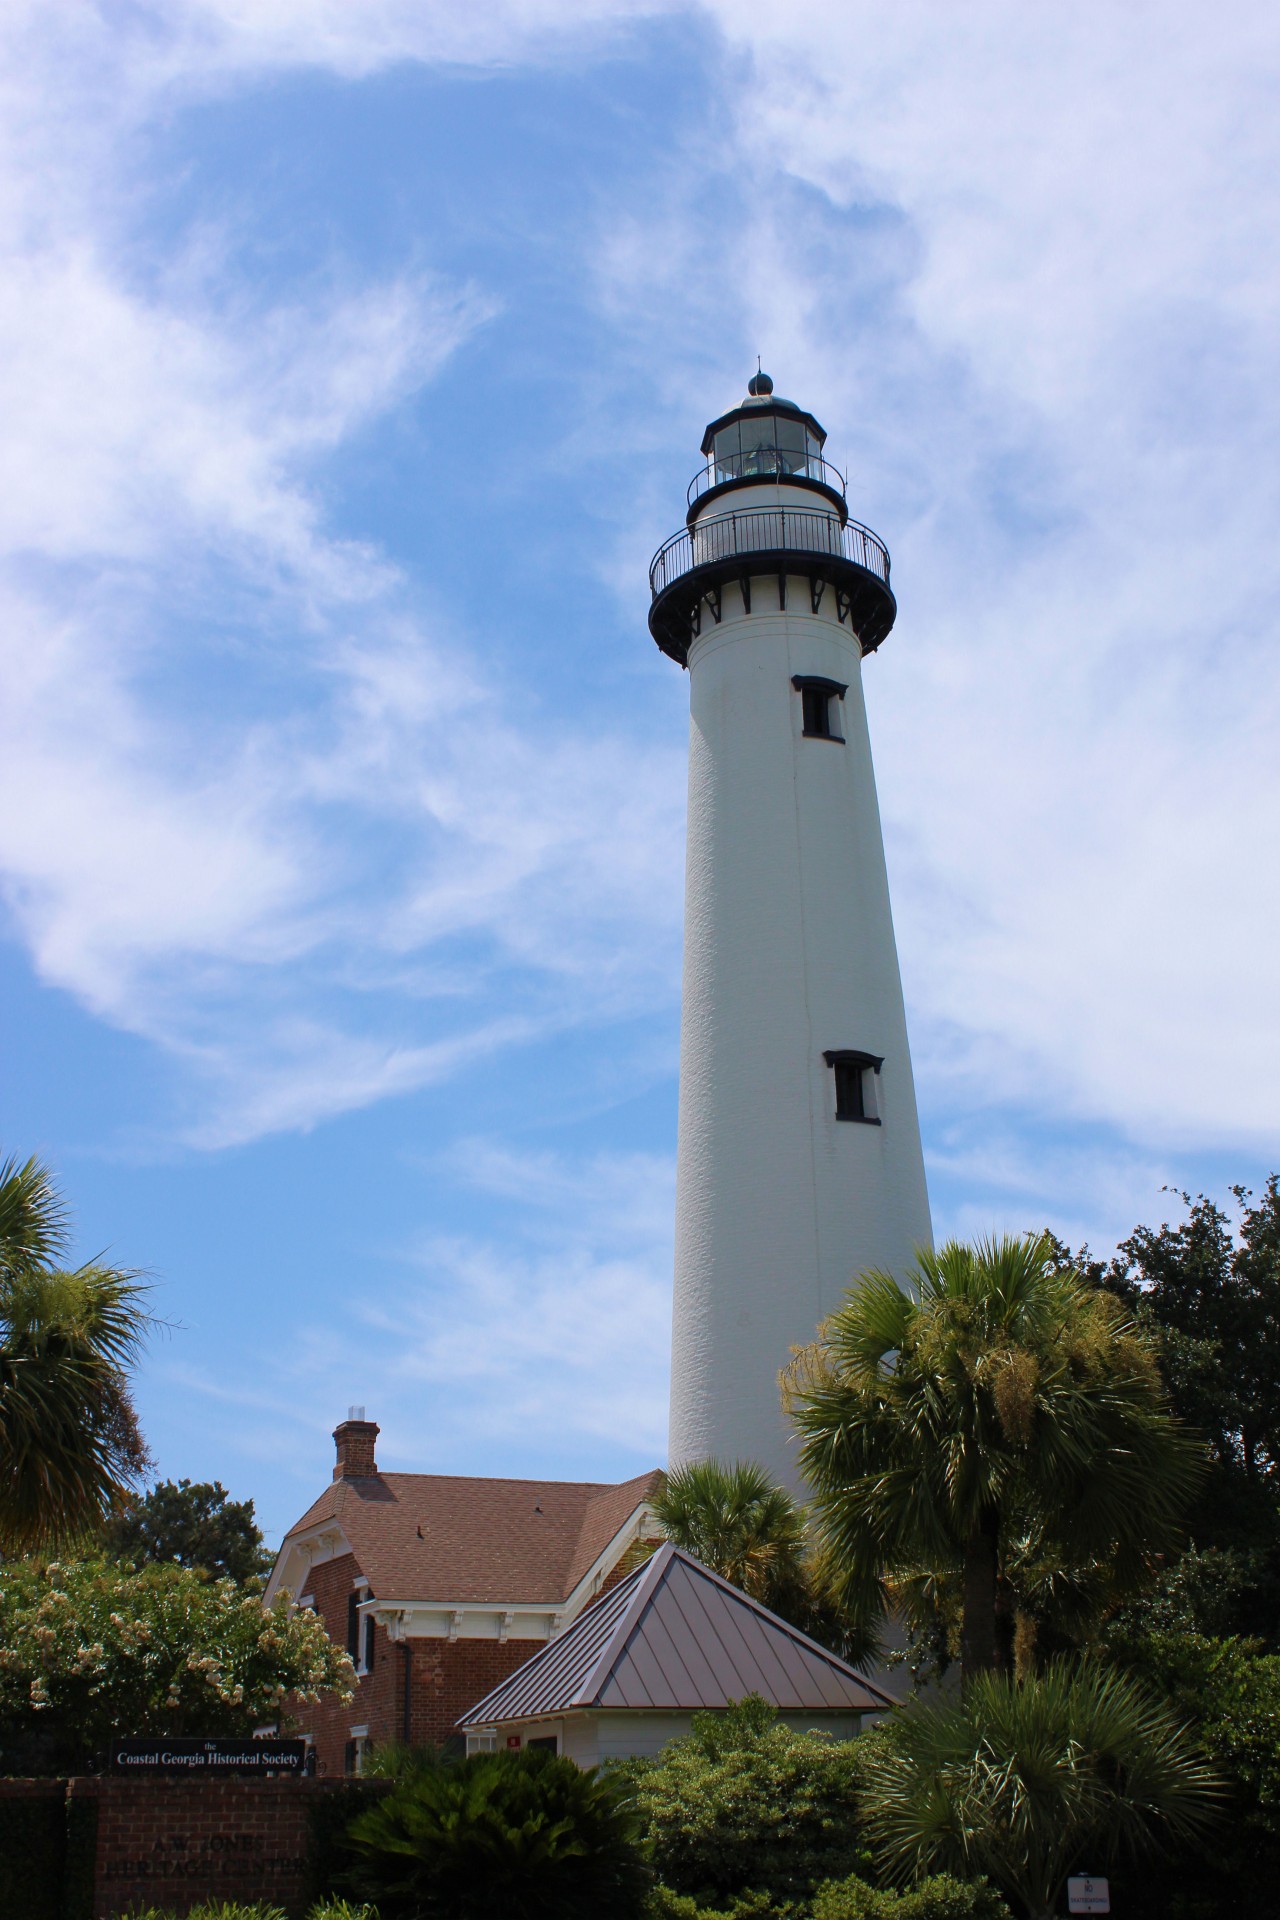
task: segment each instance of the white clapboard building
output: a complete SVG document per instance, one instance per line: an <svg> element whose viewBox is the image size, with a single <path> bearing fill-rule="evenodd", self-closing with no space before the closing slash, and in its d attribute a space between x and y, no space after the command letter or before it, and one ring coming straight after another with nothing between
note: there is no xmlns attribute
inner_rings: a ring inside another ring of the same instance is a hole
<svg viewBox="0 0 1280 1920"><path fill-rule="evenodd" d="M860 1730L864 1715L880 1713L893 1701L854 1669L669 1542L467 1712L460 1723L471 1749L545 1747L590 1768L614 1758L656 1754L670 1741L689 1732L694 1712L724 1709L750 1695L765 1699L791 1727L847 1740Z"/></svg>

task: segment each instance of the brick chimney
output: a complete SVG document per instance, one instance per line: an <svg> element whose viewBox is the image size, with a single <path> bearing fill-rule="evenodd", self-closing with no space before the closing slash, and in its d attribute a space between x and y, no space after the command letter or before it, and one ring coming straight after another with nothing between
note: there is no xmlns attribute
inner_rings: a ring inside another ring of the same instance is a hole
<svg viewBox="0 0 1280 1920"><path fill-rule="evenodd" d="M366 1420L364 1407L351 1406L347 1419L338 1425L333 1434L337 1456L333 1472L333 1480L349 1477L370 1477L376 1474L375 1443L380 1429L376 1423Z"/></svg>

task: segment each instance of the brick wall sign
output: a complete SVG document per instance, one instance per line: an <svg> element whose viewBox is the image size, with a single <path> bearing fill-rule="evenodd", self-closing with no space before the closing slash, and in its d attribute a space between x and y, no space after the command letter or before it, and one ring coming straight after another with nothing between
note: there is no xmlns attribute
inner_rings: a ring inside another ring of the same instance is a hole
<svg viewBox="0 0 1280 1920"><path fill-rule="evenodd" d="M97 1800L94 1920L106 1920L152 1905L179 1915L202 1901L268 1902L295 1916L302 1913L308 1839L307 1804L326 1789L314 1781L186 1774L123 1777L113 1773L95 1781L71 1782L72 1795Z"/></svg>
<svg viewBox="0 0 1280 1920"><path fill-rule="evenodd" d="M306 1768L306 1742L246 1739L205 1740L152 1738L116 1741L111 1748L111 1770L132 1775L161 1774L180 1774L210 1777L230 1775L281 1775L302 1778Z"/></svg>

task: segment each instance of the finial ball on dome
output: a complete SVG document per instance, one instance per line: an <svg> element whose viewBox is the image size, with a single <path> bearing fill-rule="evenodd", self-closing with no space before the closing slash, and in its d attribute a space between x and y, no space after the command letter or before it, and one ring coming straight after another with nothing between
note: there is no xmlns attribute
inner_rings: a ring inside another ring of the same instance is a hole
<svg viewBox="0 0 1280 1920"><path fill-rule="evenodd" d="M770 376L758 371L756 375L751 377L748 384L748 393L752 398L767 396L773 392L773 382Z"/></svg>

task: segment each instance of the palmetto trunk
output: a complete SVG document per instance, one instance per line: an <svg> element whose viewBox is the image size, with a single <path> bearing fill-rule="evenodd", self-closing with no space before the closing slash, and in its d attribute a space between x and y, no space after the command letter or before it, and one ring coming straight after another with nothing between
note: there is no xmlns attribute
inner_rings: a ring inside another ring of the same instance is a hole
<svg viewBox="0 0 1280 1920"><path fill-rule="evenodd" d="M961 1679L965 1684L979 1673L994 1671L998 1665L996 1616L997 1602L999 1524L995 1511L987 1510L973 1527L966 1544L963 1570L961 1653Z"/></svg>

